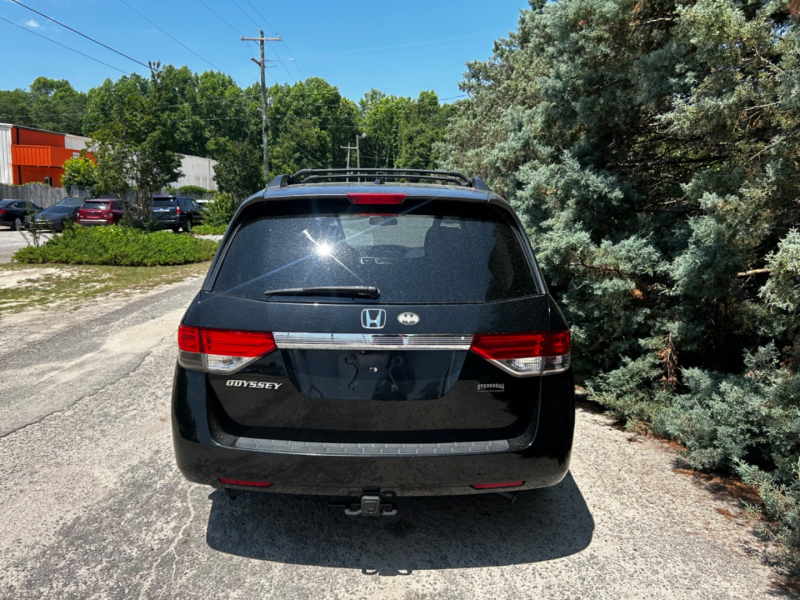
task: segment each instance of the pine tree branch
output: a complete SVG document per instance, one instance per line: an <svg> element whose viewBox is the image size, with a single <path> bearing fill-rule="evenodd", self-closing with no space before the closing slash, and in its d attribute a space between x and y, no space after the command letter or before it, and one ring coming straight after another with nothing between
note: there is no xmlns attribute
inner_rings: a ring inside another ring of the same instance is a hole
<svg viewBox="0 0 800 600"><path fill-rule="evenodd" d="M737 273L737 278L744 278L756 275L764 274L768 274L772 273L772 269L764 268L759 268L761 269L756 269L743 272Z"/></svg>

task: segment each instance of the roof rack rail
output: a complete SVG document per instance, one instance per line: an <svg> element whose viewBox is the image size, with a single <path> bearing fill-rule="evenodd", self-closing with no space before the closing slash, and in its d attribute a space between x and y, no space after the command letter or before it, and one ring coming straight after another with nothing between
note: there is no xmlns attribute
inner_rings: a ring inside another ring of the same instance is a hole
<svg viewBox="0 0 800 600"><path fill-rule="evenodd" d="M328 181L361 181L374 178L376 183L383 183L387 181L435 181L458 186L469 187L485 191L490 190L480 178L469 178L460 172L439 170L383 168L323 168L321 169L303 169L291 175L279 175L266 187L271 188L278 188L296 184L317 183Z"/></svg>

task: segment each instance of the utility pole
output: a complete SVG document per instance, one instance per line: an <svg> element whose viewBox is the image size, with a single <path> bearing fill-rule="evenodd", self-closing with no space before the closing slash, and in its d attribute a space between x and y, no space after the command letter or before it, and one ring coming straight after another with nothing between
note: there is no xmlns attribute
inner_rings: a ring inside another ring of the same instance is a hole
<svg viewBox="0 0 800 600"><path fill-rule="evenodd" d="M347 168L349 171L350 165L350 152L353 150L358 150L357 146L353 146L347 145L349 146L340 146L340 150L341 149L347 150Z"/></svg>
<svg viewBox="0 0 800 600"><path fill-rule="evenodd" d="M356 136L356 142L357 164L357 168L360 169L360 152L359 143L360 139L362 139L366 137L366 132Z"/></svg>
<svg viewBox="0 0 800 600"><path fill-rule="evenodd" d="M278 41L282 41L282 37L266 38L265 39L263 29L259 29L259 38L249 38L241 37L241 41L258 41L260 44L260 61L252 60L260 66L261 76L261 97L262 119L263 153L265 182L269 183L269 161L268 144L269 124L267 114L267 103L265 73L266 66L265 53L265 42Z"/></svg>

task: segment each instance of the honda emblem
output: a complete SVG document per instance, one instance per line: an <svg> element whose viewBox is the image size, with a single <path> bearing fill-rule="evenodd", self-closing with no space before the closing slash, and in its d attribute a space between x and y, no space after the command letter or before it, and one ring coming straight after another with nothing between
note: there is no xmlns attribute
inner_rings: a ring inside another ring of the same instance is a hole
<svg viewBox="0 0 800 600"><path fill-rule="evenodd" d="M383 329L386 323L386 311L382 309L363 309L361 316L361 322L363 328L370 329Z"/></svg>

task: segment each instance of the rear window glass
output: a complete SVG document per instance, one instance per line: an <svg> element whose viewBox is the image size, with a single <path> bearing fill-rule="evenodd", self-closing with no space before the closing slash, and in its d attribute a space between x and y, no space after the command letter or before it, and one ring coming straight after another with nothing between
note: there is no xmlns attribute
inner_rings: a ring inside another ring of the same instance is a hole
<svg viewBox="0 0 800 600"><path fill-rule="evenodd" d="M93 209L106 210L109 206L109 202L104 202L94 201L88 202L88 201L83 204L82 209Z"/></svg>
<svg viewBox="0 0 800 600"><path fill-rule="evenodd" d="M84 201L79 198L64 198L57 203L56 206L61 206L70 207L81 206Z"/></svg>
<svg viewBox="0 0 800 600"><path fill-rule="evenodd" d="M156 208L170 207L175 206L175 199L153 199L153 207Z"/></svg>
<svg viewBox="0 0 800 600"><path fill-rule="evenodd" d="M308 296L265 296L265 292L290 288L345 286L374 286L380 289L379 303L476 303L517 298L537 294L530 268L514 229L493 206L441 201L425 201L397 208L356 206L340 201L293 200L269 203L256 208L232 239L214 284L213 291L264 300L308 302ZM313 300L351 302L349 298L322 296Z"/></svg>

